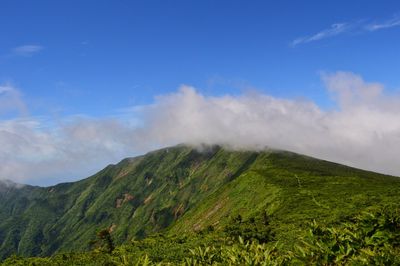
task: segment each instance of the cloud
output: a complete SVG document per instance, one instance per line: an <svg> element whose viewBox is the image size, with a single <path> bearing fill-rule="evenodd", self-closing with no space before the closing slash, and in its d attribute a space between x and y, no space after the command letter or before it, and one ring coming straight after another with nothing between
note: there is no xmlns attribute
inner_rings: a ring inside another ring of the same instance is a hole
<svg viewBox="0 0 400 266"><path fill-rule="evenodd" d="M239 96L207 97L198 93L194 88L184 86L176 93L159 97L154 104L144 109L144 126L141 134L136 133L136 137L142 145L157 144L161 146L182 142L194 144L204 143L211 144L223 144L234 149L263 149L265 146L293 151L357 167L396 175L400 175L400 167L397 161L400 152L400 95L385 95L383 84L366 82L359 76L349 72L324 73L321 78L339 107L335 110L325 111L312 102L282 99L259 93L245 94Z"/></svg>
<svg viewBox="0 0 400 266"><path fill-rule="evenodd" d="M21 56L29 57L39 52L44 49L44 47L39 45L35 45L29 44L31 45L24 45L13 48L12 51L14 55Z"/></svg>
<svg viewBox="0 0 400 266"><path fill-rule="evenodd" d="M309 36L305 36L295 39L291 44L293 47L298 45L320 40L338 35L346 32L350 30L351 29L351 25L347 23L334 23L336 24L332 24L330 28L321 31L313 35Z"/></svg>
<svg viewBox="0 0 400 266"><path fill-rule="evenodd" d="M315 34L310 35L297 38L290 43L291 48L295 46L325 39L341 35L347 33L365 33L372 32L389 28L400 26L400 16L396 16L391 19L382 22L376 23L378 22L371 23L370 20L364 20L353 22L338 23L332 24L330 28L321 31Z"/></svg>
<svg viewBox="0 0 400 266"><path fill-rule="evenodd" d="M379 23L372 23L366 26L365 28L369 31L375 31L383 29L395 27L400 26L400 17L396 17L389 20Z"/></svg>
<svg viewBox="0 0 400 266"><path fill-rule="evenodd" d="M134 155L133 142L129 140L132 129L115 120L109 119L98 120L78 117L68 121L64 121L49 125L48 121L37 118L4 120L0 124L0 161L0 179L7 179L21 183L37 183L48 184L85 177L104 167L111 162L115 162L129 155Z"/></svg>
<svg viewBox="0 0 400 266"><path fill-rule="evenodd" d="M217 97L203 95L191 86L183 86L176 92L156 97L152 104L126 109L126 113L118 117L95 119L88 117L69 117L55 122L44 118L24 117L0 121L0 179L10 179L17 182L42 183L51 183L85 177L111 162L115 162L125 157L136 155L157 148L183 143L194 145L207 144L219 144L231 149L245 149L260 150L268 147L292 151L365 169L396 175L400 175L400 167L397 159L400 154L400 95L385 93L383 84L372 82L366 82L361 76L348 72L322 73L321 79L337 104L336 110L323 110L313 102L277 98L266 94L254 92L234 96L228 95Z"/></svg>
<svg viewBox="0 0 400 266"><path fill-rule="evenodd" d="M0 115L2 115L10 113L17 112L21 115L26 115L27 113L27 108L22 98L22 94L20 93L18 89L14 88L12 85L8 84L4 85L0 85Z"/></svg>

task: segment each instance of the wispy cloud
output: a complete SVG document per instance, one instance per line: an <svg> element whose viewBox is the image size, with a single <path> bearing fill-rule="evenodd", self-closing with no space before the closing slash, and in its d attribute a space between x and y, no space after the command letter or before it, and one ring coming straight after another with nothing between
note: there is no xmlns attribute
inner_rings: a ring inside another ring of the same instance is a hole
<svg viewBox="0 0 400 266"><path fill-rule="evenodd" d="M330 28L328 29L323 30L313 35L308 36L304 36L296 39L291 43L292 47L300 44L307 43L320 40L338 35L344 33L352 28L351 24L345 23L334 23L336 24L332 24Z"/></svg>
<svg viewBox="0 0 400 266"><path fill-rule="evenodd" d="M365 26L366 30L371 31L375 31L383 29L395 27L400 26L400 17L396 16L398 17L392 18L392 19L377 23L372 23L368 25Z"/></svg>
<svg viewBox="0 0 400 266"><path fill-rule="evenodd" d="M328 38L338 36L347 33L367 33L390 28L400 26L400 17L398 16L393 17L393 18L379 22L371 22L371 20L367 20L352 22L348 22L338 23L332 24L330 28L325 29L317 33L310 35L297 38L291 42L290 46L294 47L298 45L322 40Z"/></svg>
<svg viewBox="0 0 400 266"><path fill-rule="evenodd" d="M14 87L10 84L6 84L4 85L0 85L0 116L6 114L18 112L17 113L24 116L28 113L26 104L24 103L22 95L19 90Z"/></svg>
<svg viewBox="0 0 400 266"><path fill-rule="evenodd" d="M19 56L24 56L28 57L33 55L39 52L44 49L44 47L40 45L34 45L30 44L28 45L24 45L16 47L12 49L13 54Z"/></svg>

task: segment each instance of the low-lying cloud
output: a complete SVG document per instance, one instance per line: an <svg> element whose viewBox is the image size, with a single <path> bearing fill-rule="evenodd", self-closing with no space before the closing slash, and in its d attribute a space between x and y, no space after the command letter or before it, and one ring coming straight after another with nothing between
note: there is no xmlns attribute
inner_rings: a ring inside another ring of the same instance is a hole
<svg viewBox="0 0 400 266"><path fill-rule="evenodd" d="M221 97L205 96L188 86L183 86L176 92L166 95L158 96L152 104L135 108L129 114L135 123L131 123L125 118L96 119L88 118L69 118L55 124L33 118L23 118L0 121L0 177L20 182L41 183L51 183L73 177L83 177L108 163L157 148L182 143L195 145L202 144L221 144L233 149L250 149L259 150L268 147L293 151L357 167L400 176L400 166L397 159L400 154L400 95L387 95L382 84L366 82L359 76L348 72L322 74L322 79L337 105L336 109L327 111L322 109L313 102L277 98L260 93L250 92L238 96L226 95Z"/></svg>

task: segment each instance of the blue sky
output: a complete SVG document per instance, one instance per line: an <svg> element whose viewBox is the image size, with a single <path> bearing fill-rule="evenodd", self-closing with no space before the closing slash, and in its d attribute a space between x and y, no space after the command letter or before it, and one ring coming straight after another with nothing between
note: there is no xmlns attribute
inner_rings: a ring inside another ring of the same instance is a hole
<svg viewBox="0 0 400 266"><path fill-rule="evenodd" d="M392 19L400 19L400 4L396 1L254 1L150 1L28 1L12 0L1 2L0 31L0 82L10 82L19 88L28 99L33 113L57 111L67 114L82 113L98 116L106 115L118 108L151 102L154 96L175 90L182 84L189 84L208 95L218 95L226 93L237 93L245 88L252 87L280 97L305 97L316 101L322 106L331 104L320 81L319 72L342 70L355 72L367 79L378 80L386 84L388 90L400 88L398 76L400 67L400 26L373 31L362 30L364 26L375 23L384 23ZM293 41L304 36L311 36L340 23L363 24L341 34L292 46ZM41 48L26 54L17 54L14 49L29 45Z"/></svg>
<svg viewBox="0 0 400 266"><path fill-rule="evenodd" d="M387 153L397 157L400 129L399 115L400 97L400 3L396 1L137 1L40 1L2 0L0 4L0 142L4 150L0 153L0 178L35 184L48 184L82 178L109 163L159 147L179 143L224 142L240 148L264 145L287 149L371 170L400 175L400 168L381 153ZM353 147L354 152L350 155L346 149L338 150L338 146ZM84 165L79 162L90 157L94 157ZM376 153L375 157L365 157L365 153ZM236 125L241 120L245 131Z"/></svg>

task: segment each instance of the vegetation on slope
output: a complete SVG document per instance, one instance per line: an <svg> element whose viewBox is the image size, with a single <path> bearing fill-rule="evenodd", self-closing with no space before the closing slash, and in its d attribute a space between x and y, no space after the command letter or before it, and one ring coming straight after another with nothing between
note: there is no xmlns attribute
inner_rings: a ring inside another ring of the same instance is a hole
<svg viewBox="0 0 400 266"><path fill-rule="evenodd" d="M314 221L307 225L307 233L301 237L296 242L293 248L288 250L281 242L270 240L266 242L260 241L255 238L245 241L242 236L234 237L223 236L215 232L204 232L190 236L172 237L167 237L160 235L123 245L111 251L107 249L98 248L91 252L58 254L45 258L33 258L11 257L5 260L2 265L124 265L400 265L400 211L399 206L389 205L380 209L374 208L363 212L340 224L333 224L329 226L320 225ZM247 234L247 230L235 230L236 233ZM262 232L268 234L267 230Z"/></svg>
<svg viewBox="0 0 400 266"><path fill-rule="evenodd" d="M260 252L267 255L273 253L275 258L309 260L309 255L318 252L304 245L312 221L322 228L335 228L341 232L354 231L358 224L351 230L344 227L356 215L375 206L382 206L399 201L400 182L398 178L360 170L288 152L274 151L255 152L245 151L230 151L217 147L209 147L201 152L184 145L153 152L137 158L127 159L116 165L108 166L97 174L82 181L45 188L31 187L0 189L0 255L4 258L14 254L29 256L60 254L43 260L72 260L95 261L99 258L109 260L127 260L131 263L144 258L155 262L164 261L176 263L198 258L196 254L204 252L204 248L222 263L224 259L221 254L229 254L233 252ZM96 233L102 229L107 229L116 245L133 242L116 248L111 254L102 252L64 253L71 251L80 252L91 249L90 243L96 238ZM323 238L330 229L326 229L320 239L315 237L315 245L321 246L318 241L332 241ZM236 241L239 235L245 241L257 241L248 245ZM151 236L161 231L163 236ZM363 243L355 249L363 249ZM299 246L305 253L300 255ZM388 245L398 245L391 241Z"/></svg>

